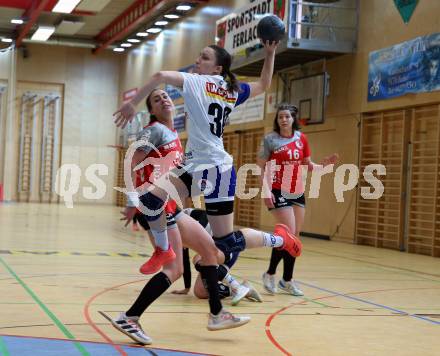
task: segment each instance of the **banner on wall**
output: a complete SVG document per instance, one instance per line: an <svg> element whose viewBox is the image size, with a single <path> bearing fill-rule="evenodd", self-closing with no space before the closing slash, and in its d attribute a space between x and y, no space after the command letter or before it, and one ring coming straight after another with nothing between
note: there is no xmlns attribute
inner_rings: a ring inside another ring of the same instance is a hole
<svg viewBox="0 0 440 356"><path fill-rule="evenodd" d="M274 14L281 18L287 27L287 5L288 1L284 0L256 0L222 18L216 22L216 44L226 49L231 55L243 54L247 48L252 47L260 43L260 41L257 37L257 33L256 29L258 22L264 14Z"/></svg>
<svg viewBox="0 0 440 356"><path fill-rule="evenodd" d="M176 115L174 119L174 128L177 132L181 132L185 130L186 126L186 115L184 110L184 106L183 104L181 105L177 105L176 108Z"/></svg>
<svg viewBox="0 0 440 356"><path fill-rule="evenodd" d="M264 119L264 113L265 93L263 93L247 100L242 104L236 107L229 116L229 124L235 124L256 121Z"/></svg>
<svg viewBox="0 0 440 356"><path fill-rule="evenodd" d="M440 90L440 33L419 37L409 41L387 48L376 51L370 53L369 58L368 89L368 101L381 100L401 96L410 93L430 92Z"/></svg>

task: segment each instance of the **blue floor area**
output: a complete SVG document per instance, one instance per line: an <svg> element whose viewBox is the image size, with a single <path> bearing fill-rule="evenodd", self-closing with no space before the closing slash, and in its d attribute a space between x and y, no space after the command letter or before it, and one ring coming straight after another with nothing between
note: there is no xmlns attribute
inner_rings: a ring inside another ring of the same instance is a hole
<svg viewBox="0 0 440 356"><path fill-rule="evenodd" d="M3 336L0 335L0 355L5 356L44 356L76 356L81 355L112 356L122 355L112 346L104 343L78 342L38 338ZM150 348L141 348L125 346L120 346L127 355L137 355L178 356L201 355L187 352L174 351ZM75 344L80 344L85 351L81 352L79 348Z"/></svg>

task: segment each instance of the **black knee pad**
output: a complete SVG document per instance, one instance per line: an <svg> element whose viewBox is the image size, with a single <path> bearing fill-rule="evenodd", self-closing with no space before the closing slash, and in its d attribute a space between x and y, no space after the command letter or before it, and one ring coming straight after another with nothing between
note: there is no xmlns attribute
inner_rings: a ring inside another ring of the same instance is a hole
<svg viewBox="0 0 440 356"><path fill-rule="evenodd" d="M161 215L163 211L164 204L165 204L163 200L160 198L149 192L146 193L140 197L140 201L145 207L151 211L158 211L158 213L154 214L148 213L150 214L144 214L147 221L154 221L158 219Z"/></svg>
<svg viewBox="0 0 440 356"><path fill-rule="evenodd" d="M232 213L233 213L234 200L231 201L227 201L213 202L211 203L205 202L205 208L207 215L217 216L228 215Z"/></svg>
<svg viewBox="0 0 440 356"><path fill-rule="evenodd" d="M230 234L220 238L214 238L215 246L224 253L225 257L225 264L229 264L228 263L234 255L235 253L243 251L246 247L246 243L244 235L241 231L235 231Z"/></svg>

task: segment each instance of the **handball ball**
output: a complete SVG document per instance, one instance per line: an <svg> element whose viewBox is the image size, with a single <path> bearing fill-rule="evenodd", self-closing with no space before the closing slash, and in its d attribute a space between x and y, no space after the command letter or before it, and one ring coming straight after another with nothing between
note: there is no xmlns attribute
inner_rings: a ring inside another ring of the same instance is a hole
<svg viewBox="0 0 440 356"><path fill-rule="evenodd" d="M270 41L280 41L283 37L285 33L285 26L282 20L278 16L274 15L269 15L262 18L259 22L257 26L257 35L263 42Z"/></svg>

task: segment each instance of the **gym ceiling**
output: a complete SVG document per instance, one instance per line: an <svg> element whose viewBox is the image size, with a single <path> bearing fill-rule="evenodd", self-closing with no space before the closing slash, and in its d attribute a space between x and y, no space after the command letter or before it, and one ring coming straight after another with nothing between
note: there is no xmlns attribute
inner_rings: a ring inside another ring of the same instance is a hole
<svg viewBox="0 0 440 356"><path fill-rule="evenodd" d="M0 48L4 48L14 45L19 48L27 43L41 43L74 46L89 48L96 54L106 49L110 49L118 51L138 45L147 40L151 40L162 30L166 28L172 28L177 21L181 21L197 7L209 1L206 0L73 0L0 0Z"/></svg>

